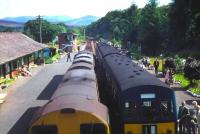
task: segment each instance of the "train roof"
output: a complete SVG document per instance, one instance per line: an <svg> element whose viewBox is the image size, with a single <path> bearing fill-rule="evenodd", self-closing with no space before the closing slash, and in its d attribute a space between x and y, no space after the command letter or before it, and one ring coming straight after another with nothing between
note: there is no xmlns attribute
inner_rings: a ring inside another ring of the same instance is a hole
<svg viewBox="0 0 200 134"><path fill-rule="evenodd" d="M115 47L111 47L111 46L107 44L102 44L104 45L100 44L102 45L98 45L98 49L100 50L102 58L103 57L104 57L108 55L115 54L120 54L120 51L119 50L114 48Z"/></svg>
<svg viewBox="0 0 200 134"><path fill-rule="evenodd" d="M93 57L93 55L92 54L84 53L77 53L75 57L82 56L86 56Z"/></svg>
<svg viewBox="0 0 200 134"><path fill-rule="evenodd" d="M75 54L74 58L75 57L80 54L84 54L93 55L93 53L92 52L87 50L82 50L84 51L80 51L76 54Z"/></svg>
<svg viewBox="0 0 200 134"><path fill-rule="evenodd" d="M160 86L169 88L169 86L168 86L164 83L148 72L142 68L137 65L137 64L132 62L131 59L126 56L117 54L112 54L105 57L106 64L110 67L108 68L114 78L120 87L122 91L124 91L130 88L133 88L138 86L151 85Z"/></svg>
<svg viewBox="0 0 200 134"><path fill-rule="evenodd" d="M54 94L53 93L52 99L57 97L65 95L66 96L74 95L78 95L85 96L85 98L90 98L98 100L98 92L96 82L96 77L94 71L95 70L89 70L77 69L75 70L71 70L67 72L63 78L62 82L59 85L57 89Z"/></svg>
<svg viewBox="0 0 200 134"><path fill-rule="evenodd" d="M96 81L96 76L94 70L89 70L85 69L87 70L81 69L77 69L68 71L67 72L64 76L63 79L63 83L64 81L65 83L66 79L71 79L78 78L86 80L85 79L87 80L90 79L94 81Z"/></svg>
<svg viewBox="0 0 200 134"><path fill-rule="evenodd" d="M93 65L94 64L94 60L93 59L85 58L76 58L78 59L74 59L73 64L76 63L81 62L85 62Z"/></svg>
<svg viewBox="0 0 200 134"><path fill-rule="evenodd" d="M67 70L81 69L86 69L90 70L94 68L93 65L90 64L85 62L80 62L72 64L70 68Z"/></svg>
<svg viewBox="0 0 200 134"><path fill-rule="evenodd" d="M70 81L70 82L62 84L63 85L59 87L55 92L52 97L52 99L57 98L61 96L65 96L67 97L72 96L81 97L87 99L98 100L98 92L96 87L96 83L95 82L91 82L87 83L87 82Z"/></svg>
<svg viewBox="0 0 200 134"><path fill-rule="evenodd" d="M75 57L74 58L74 59L81 58L86 58L93 59L93 56L92 55L84 54L80 54Z"/></svg>
<svg viewBox="0 0 200 134"><path fill-rule="evenodd" d="M73 109L76 111L81 111L86 112L92 114L97 117L100 118L106 122L108 122L108 111L107 107L102 104L99 102L95 100L91 100L86 98L82 98L78 96L70 96L68 97L62 96L48 102L45 106L41 107L34 116L31 122L32 123L33 123L37 120L43 116L53 112L60 111L64 109L70 108L68 109Z"/></svg>

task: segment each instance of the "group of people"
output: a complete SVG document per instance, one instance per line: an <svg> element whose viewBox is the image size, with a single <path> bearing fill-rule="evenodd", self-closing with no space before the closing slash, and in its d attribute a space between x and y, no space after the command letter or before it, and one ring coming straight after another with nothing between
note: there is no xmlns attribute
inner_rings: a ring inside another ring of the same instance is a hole
<svg viewBox="0 0 200 134"><path fill-rule="evenodd" d="M142 59L142 62L145 67L148 67L149 70L150 62L150 58L148 57L146 57Z"/></svg>
<svg viewBox="0 0 200 134"><path fill-rule="evenodd" d="M174 74L174 70L171 68L167 68L165 74L164 72L164 77L165 83L170 85L170 84L174 82L173 76ZM154 67L156 76L158 76L158 74L159 62L157 58L156 58L154 62Z"/></svg>
<svg viewBox="0 0 200 134"><path fill-rule="evenodd" d="M184 100L179 108L178 116L179 120L179 134L200 134L200 105L198 105L197 101L193 101L192 104L194 108L189 110L186 106L186 104Z"/></svg>
<svg viewBox="0 0 200 134"><path fill-rule="evenodd" d="M25 65L24 64L20 70L21 74L24 76L32 76L32 73L30 71L28 66Z"/></svg>

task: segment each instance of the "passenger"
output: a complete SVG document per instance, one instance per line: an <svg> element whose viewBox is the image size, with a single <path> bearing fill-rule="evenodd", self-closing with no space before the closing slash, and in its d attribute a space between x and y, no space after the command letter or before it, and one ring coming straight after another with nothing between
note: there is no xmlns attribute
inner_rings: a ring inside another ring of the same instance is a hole
<svg viewBox="0 0 200 134"><path fill-rule="evenodd" d="M194 106L194 110L196 110L197 123L198 125L197 126L198 130L198 134L200 134L200 105L198 105L197 101L193 101L192 104Z"/></svg>
<svg viewBox="0 0 200 134"><path fill-rule="evenodd" d="M71 55L69 51L67 54L67 63L69 59L71 63Z"/></svg>
<svg viewBox="0 0 200 134"><path fill-rule="evenodd" d="M170 70L168 68L165 75L165 82L166 84L170 84L170 79L169 81L170 77Z"/></svg>
<svg viewBox="0 0 200 134"><path fill-rule="evenodd" d="M184 132L184 128L183 123L184 125L184 119L183 121L184 116L188 114L189 112L189 110L186 106L186 104L184 100L181 104L181 107L180 105L178 113L179 125L179 131L180 133Z"/></svg>
<svg viewBox="0 0 200 134"><path fill-rule="evenodd" d="M192 112L191 110L189 114L189 112L184 116L182 118L181 117L184 133L186 129L186 134L195 134L196 132L195 128L197 121L197 119L195 115L195 113L192 109Z"/></svg>
<svg viewBox="0 0 200 134"><path fill-rule="evenodd" d="M147 66L149 70L150 68L150 59L151 58L147 57Z"/></svg>
<svg viewBox="0 0 200 134"><path fill-rule="evenodd" d="M156 58L154 62L155 73L157 77L158 74L158 71L159 63L158 59Z"/></svg>
<svg viewBox="0 0 200 134"><path fill-rule="evenodd" d="M32 75L28 67L27 65L27 67L23 65L21 71L22 75L27 76L32 76Z"/></svg>
<svg viewBox="0 0 200 134"><path fill-rule="evenodd" d="M192 110L190 111L190 115L192 118L191 123L191 127L193 134L196 134L197 130L196 132L197 119L197 117L194 110Z"/></svg>
<svg viewBox="0 0 200 134"><path fill-rule="evenodd" d="M169 71L169 81L172 85L174 82L173 78L174 72L172 68L171 68Z"/></svg>

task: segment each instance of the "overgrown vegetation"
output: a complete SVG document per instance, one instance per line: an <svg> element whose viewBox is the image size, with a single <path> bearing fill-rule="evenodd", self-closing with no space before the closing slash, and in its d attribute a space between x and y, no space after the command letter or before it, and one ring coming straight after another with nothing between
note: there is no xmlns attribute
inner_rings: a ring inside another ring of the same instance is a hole
<svg viewBox="0 0 200 134"><path fill-rule="evenodd" d="M132 47L141 47L142 54L148 56L157 56L161 54L167 55L171 55L178 54L186 57L189 56L193 56L200 59L200 45L197 44L200 42L200 1L196 0L175 0L168 5L158 7L157 0L149 0L148 4L143 8L139 8L134 4L129 8L124 10L120 10L112 11L106 14L106 16L100 19L96 22L87 27L86 32L88 36L92 36L98 38L104 38L109 40L113 40L122 41L122 46L131 50Z"/></svg>
<svg viewBox="0 0 200 134"><path fill-rule="evenodd" d="M122 43L122 47L128 49L134 58L141 57L141 56L158 57L162 54L166 57L172 57L174 62L176 66L173 67L179 74L176 76L178 80L182 81L182 87L186 88L194 92L200 92L199 82L200 76L200 66L198 61L195 62L199 64L194 64L194 62L185 65L185 60L189 55L197 59L200 59L200 44L199 46L200 38L200 1L196 0L173 0L170 4L163 6L158 7L158 0L148 0L147 5L143 8L139 8L134 4L127 9L123 10L118 10L112 11L106 14L106 16L100 19L96 22L87 27L86 32L88 36L92 36L98 38L104 38L112 41L115 40ZM162 71L161 60L159 70ZM155 59L151 58L151 65L154 60ZM183 77L184 74L187 78ZM170 68L172 66L167 66Z"/></svg>
<svg viewBox="0 0 200 134"><path fill-rule="evenodd" d="M182 88L189 90L194 93L196 94L200 94L200 80L195 80L192 85L189 80L185 77L183 73L178 73L177 75L176 73L174 77L176 81L179 81Z"/></svg>

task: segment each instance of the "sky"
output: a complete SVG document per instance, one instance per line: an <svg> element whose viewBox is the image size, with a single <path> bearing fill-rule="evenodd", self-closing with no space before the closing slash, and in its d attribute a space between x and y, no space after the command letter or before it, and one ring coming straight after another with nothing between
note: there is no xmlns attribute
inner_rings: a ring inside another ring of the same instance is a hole
<svg viewBox="0 0 200 134"><path fill-rule="evenodd" d="M107 12L118 9L121 10L128 8L133 3L137 4L139 8L140 7L143 7L147 1L148 0L0 0L0 18L8 17L23 16L34 16L43 15L41 16L50 15L48 16L60 15L69 16L75 18L81 17L87 15L92 15L96 16L101 17L105 16ZM170 0L159 0L160 5L167 4L172 1Z"/></svg>

